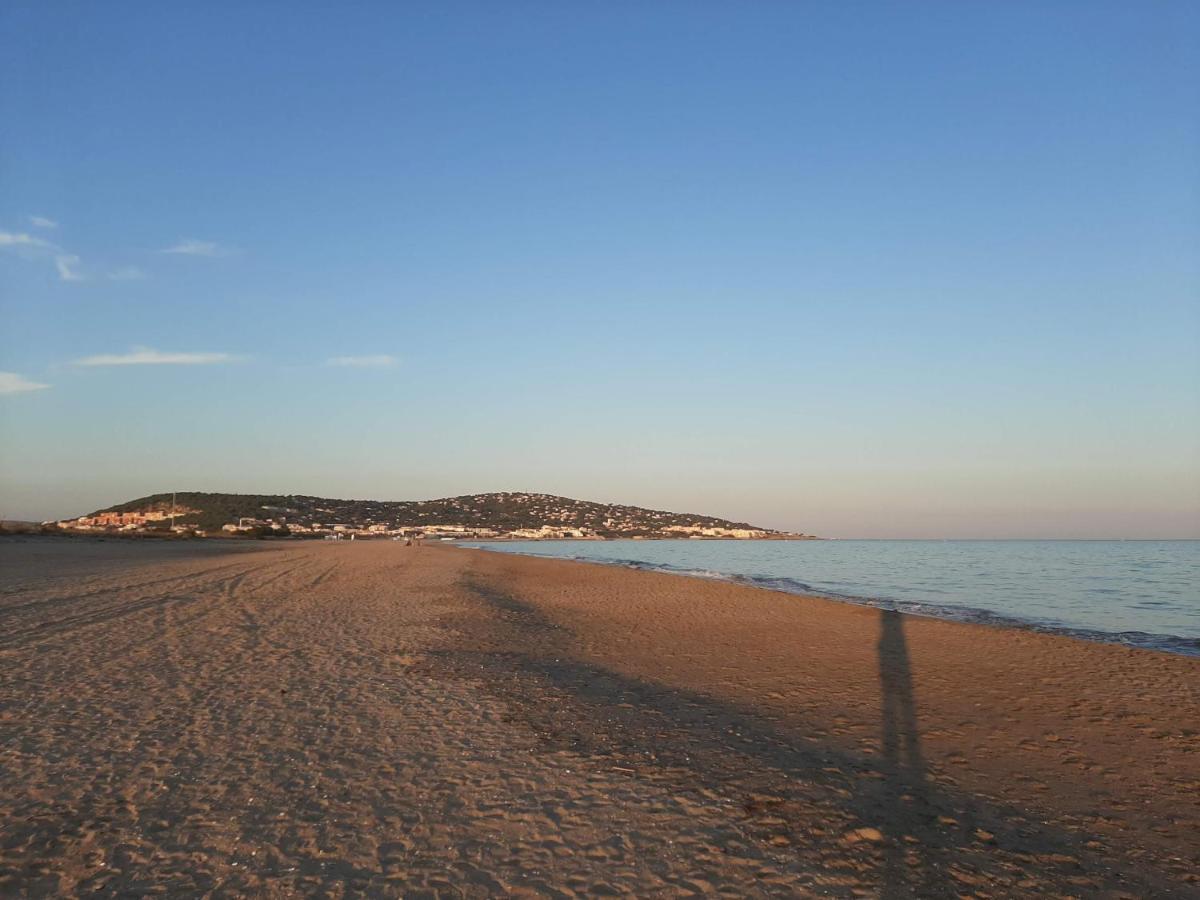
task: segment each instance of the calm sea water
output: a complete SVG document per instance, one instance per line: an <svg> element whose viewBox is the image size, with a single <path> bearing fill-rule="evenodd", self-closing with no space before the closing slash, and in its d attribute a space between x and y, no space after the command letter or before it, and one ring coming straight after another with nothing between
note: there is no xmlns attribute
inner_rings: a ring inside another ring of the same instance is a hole
<svg viewBox="0 0 1200 900"><path fill-rule="evenodd" d="M962 620L1010 624L1069 633L1083 638L1110 641L1200 656L1200 541L946 541L629 541L597 542L569 541L505 542L471 544L488 550L604 562L744 582L794 593L811 593L913 613Z"/></svg>

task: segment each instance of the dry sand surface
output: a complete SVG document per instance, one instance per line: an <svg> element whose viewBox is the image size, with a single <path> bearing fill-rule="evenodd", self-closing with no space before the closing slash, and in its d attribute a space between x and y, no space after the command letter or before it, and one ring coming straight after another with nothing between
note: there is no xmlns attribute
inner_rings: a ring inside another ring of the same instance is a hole
<svg viewBox="0 0 1200 900"><path fill-rule="evenodd" d="M0 540L0 895L499 896L1200 896L1200 661L1038 634L934 621L719 583L575 563L399 543L166 543L28 538Z"/></svg>

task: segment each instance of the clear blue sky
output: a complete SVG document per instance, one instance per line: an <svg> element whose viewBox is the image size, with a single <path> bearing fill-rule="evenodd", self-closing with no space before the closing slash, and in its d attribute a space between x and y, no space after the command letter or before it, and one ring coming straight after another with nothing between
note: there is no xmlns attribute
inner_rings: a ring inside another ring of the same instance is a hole
<svg viewBox="0 0 1200 900"><path fill-rule="evenodd" d="M493 490L530 490L715 514L834 536L1200 536L1200 4L1062 3L6 3L0 11L0 371L0 516L54 518L166 489L220 490L402 499Z"/></svg>

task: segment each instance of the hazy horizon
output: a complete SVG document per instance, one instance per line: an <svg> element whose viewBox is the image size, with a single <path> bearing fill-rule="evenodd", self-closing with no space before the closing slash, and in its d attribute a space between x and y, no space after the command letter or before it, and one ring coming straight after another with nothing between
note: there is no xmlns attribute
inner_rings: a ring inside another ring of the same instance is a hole
<svg viewBox="0 0 1200 900"><path fill-rule="evenodd" d="M1200 7L1190 3L1136 4L749 6L703 3L633 6L443 4L218 8L10 3L0 11L0 110L8 134L0 153L0 517L36 520L67 517L167 489L406 500L515 489L716 516L837 538L1200 538Z"/></svg>

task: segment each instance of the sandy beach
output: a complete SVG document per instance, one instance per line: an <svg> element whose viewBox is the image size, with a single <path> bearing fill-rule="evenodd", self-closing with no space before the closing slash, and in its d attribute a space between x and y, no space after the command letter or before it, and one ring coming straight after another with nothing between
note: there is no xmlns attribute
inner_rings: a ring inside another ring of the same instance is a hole
<svg viewBox="0 0 1200 900"><path fill-rule="evenodd" d="M932 620L700 579L440 546L406 547L394 542L157 542L12 538L0 542L0 895L124 895L493 897L498 896L1200 896L1200 660L1043 634Z"/></svg>

